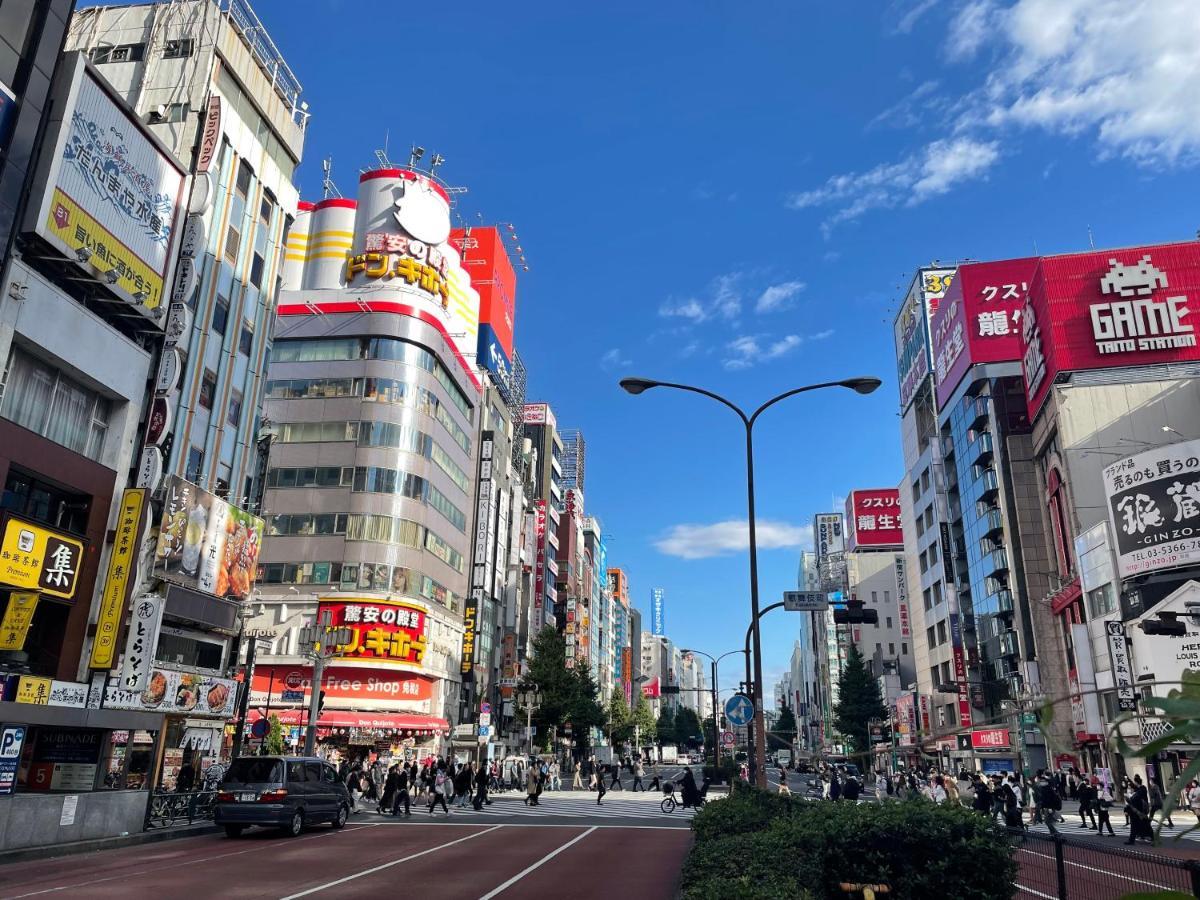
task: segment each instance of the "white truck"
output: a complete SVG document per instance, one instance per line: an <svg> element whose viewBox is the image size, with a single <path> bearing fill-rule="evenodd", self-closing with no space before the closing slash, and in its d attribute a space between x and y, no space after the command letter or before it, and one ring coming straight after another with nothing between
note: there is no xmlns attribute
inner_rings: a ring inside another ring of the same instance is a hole
<svg viewBox="0 0 1200 900"><path fill-rule="evenodd" d="M678 750L676 746L662 746L660 753L660 761L663 763L674 764L678 762Z"/></svg>
<svg viewBox="0 0 1200 900"><path fill-rule="evenodd" d="M792 754L790 750L778 750L775 755L776 764L781 768L786 768L790 766L792 757Z"/></svg>

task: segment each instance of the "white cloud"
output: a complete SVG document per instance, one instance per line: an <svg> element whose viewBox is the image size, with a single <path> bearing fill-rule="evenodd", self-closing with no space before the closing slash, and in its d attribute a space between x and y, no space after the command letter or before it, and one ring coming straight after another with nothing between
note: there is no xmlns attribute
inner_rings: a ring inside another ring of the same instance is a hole
<svg viewBox="0 0 1200 900"><path fill-rule="evenodd" d="M778 311L786 309L791 305L791 301L807 287L803 281L788 281L767 287L758 298L755 307L757 313L765 313Z"/></svg>
<svg viewBox="0 0 1200 900"><path fill-rule="evenodd" d="M893 30L898 33L909 34L920 19L937 4L939 0L894 0L887 11L886 18L894 21Z"/></svg>
<svg viewBox="0 0 1200 900"><path fill-rule="evenodd" d="M674 526L661 538L653 543L662 554L688 559L698 559L731 554L749 550L749 531L747 519L721 521L709 525L683 524ZM756 530L757 544L760 549L795 548L812 545L812 525L800 526L778 521L758 520Z"/></svg>
<svg viewBox="0 0 1200 900"><path fill-rule="evenodd" d="M938 80L928 80L923 82L915 89L892 106L887 108L873 118L867 125L868 130L877 127L911 128L919 124L923 119L923 113L943 114L949 106L946 99L936 94L939 84Z"/></svg>
<svg viewBox="0 0 1200 900"><path fill-rule="evenodd" d="M707 299L690 298L680 301L667 301L660 306L658 314L662 317L676 317L688 319L695 324L716 317L728 320L736 317L741 312L742 300L739 284L742 279L742 272L734 272L719 276L710 283Z"/></svg>
<svg viewBox="0 0 1200 900"><path fill-rule="evenodd" d="M834 225L855 219L869 210L903 205L914 206L934 196L945 193L958 184L984 177L1000 158L999 141L980 141L964 136L936 141L898 162L881 164L865 172L833 176L820 188L793 194L787 203L793 210L827 205L836 209L823 225L827 233Z"/></svg>
<svg viewBox="0 0 1200 900"><path fill-rule="evenodd" d="M998 62L975 99L980 108L966 127L1005 129L1013 125L1031 126L1062 134L1094 133L1102 156L1122 155L1143 164L1193 164L1200 159L1200 13L1194 0L1019 0L993 13L996 26L984 30L999 46Z"/></svg>
<svg viewBox="0 0 1200 900"><path fill-rule="evenodd" d="M994 19L997 9L993 0L969 0L958 12L952 20L945 46L948 57L952 60L966 60L974 56L986 40L990 31L994 26Z"/></svg>
<svg viewBox="0 0 1200 900"><path fill-rule="evenodd" d="M610 370L620 368L628 368L633 364L631 359L625 356L619 348L612 348L604 353L601 357L600 362L601 367Z"/></svg>
<svg viewBox="0 0 1200 900"><path fill-rule="evenodd" d="M722 365L729 370L742 370L760 363L780 358L806 342L826 339L834 334L832 328L809 335L790 334L772 341L764 341L764 335L742 335L727 344Z"/></svg>

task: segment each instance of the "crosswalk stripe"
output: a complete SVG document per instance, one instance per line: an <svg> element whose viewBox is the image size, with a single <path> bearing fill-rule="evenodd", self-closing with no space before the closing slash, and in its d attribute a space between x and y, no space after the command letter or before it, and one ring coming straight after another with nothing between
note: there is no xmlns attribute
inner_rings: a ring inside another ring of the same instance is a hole
<svg viewBox="0 0 1200 900"><path fill-rule="evenodd" d="M452 806L451 818L456 813L502 817L639 818L643 819L680 818L691 818L697 810L677 806L673 813L664 813L661 808L662 795L656 793L643 798L606 796L600 804L596 804L594 794L581 792L576 794L543 794L538 806L528 806L516 796L494 795L492 804L477 812L469 807L460 810ZM420 815L421 802L414 802L414 815Z"/></svg>

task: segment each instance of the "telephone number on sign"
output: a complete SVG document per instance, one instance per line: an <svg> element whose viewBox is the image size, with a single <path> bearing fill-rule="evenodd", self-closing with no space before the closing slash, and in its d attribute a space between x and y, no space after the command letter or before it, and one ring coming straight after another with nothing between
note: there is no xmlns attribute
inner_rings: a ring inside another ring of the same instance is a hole
<svg viewBox="0 0 1200 900"><path fill-rule="evenodd" d="M1131 554L1127 562L1128 568L1133 572L1170 565L1187 562L1200 557L1200 539L1190 539L1183 541L1179 541Z"/></svg>

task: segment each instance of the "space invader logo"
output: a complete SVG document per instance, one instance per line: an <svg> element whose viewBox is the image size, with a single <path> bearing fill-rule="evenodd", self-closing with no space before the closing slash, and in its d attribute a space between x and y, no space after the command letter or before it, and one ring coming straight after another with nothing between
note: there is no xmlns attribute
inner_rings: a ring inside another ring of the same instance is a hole
<svg viewBox="0 0 1200 900"><path fill-rule="evenodd" d="M1190 314L1187 295L1169 296L1157 299L1153 296L1156 290L1166 289L1169 284L1167 274L1153 264L1150 254L1144 254L1136 264L1125 265L1114 259L1109 260L1109 270L1100 280L1101 294L1108 296L1114 295L1119 299L1090 305L1090 314L1097 351L1104 355L1197 346L1194 325L1185 321Z"/></svg>

